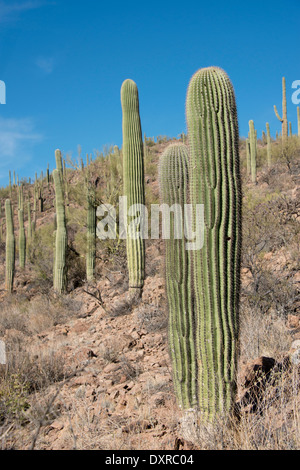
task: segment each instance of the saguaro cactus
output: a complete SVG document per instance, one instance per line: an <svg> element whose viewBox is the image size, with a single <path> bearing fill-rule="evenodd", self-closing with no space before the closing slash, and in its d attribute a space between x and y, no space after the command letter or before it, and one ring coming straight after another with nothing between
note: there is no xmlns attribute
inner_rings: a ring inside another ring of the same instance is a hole
<svg viewBox="0 0 300 470"><path fill-rule="evenodd" d="M285 77L283 77L282 80L282 117L279 116L276 105L274 105L274 109L276 116L282 124L282 141L285 142L288 136L288 127L287 110L286 89L286 84Z"/></svg>
<svg viewBox="0 0 300 470"><path fill-rule="evenodd" d="M59 170L61 177L61 181L63 181L63 165L61 151L58 149L56 150L55 151L56 169Z"/></svg>
<svg viewBox="0 0 300 470"><path fill-rule="evenodd" d="M96 215L95 194L95 190L91 185L89 181L87 181L87 235L87 241L86 264L86 276L88 281L92 281L94 279L95 271L95 266L96 244Z"/></svg>
<svg viewBox="0 0 300 470"><path fill-rule="evenodd" d="M63 188L63 184L60 171L56 168L53 172L53 178L55 187L56 205L56 216L57 226L56 233L55 252L54 281L54 290L59 293L63 293L66 289L67 284L66 261L67 235L65 215L64 199Z"/></svg>
<svg viewBox="0 0 300 470"><path fill-rule="evenodd" d="M250 141L249 136L246 140L246 163L247 175L250 175L251 173L251 154L250 145Z"/></svg>
<svg viewBox="0 0 300 470"><path fill-rule="evenodd" d="M188 148L183 144L170 144L162 155L159 164L159 177L160 197L162 203L174 208L175 212L170 212L170 237L165 240L166 251L165 256L166 286L169 310L169 337L170 351L173 368L173 379L175 390L179 405L184 409L193 407L197 404L196 377L196 360L193 330L192 280L190 251L186 250L186 246L184 236L178 236L184 233L184 205L188 203ZM180 209L176 213L176 206Z"/></svg>
<svg viewBox="0 0 300 470"><path fill-rule="evenodd" d="M24 208L23 189L23 185L19 186L19 201L18 210L19 232L19 265L21 269L25 269L26 251L26 240L24 222Z"/></svg>
<svg viewBox="0 0 300 470"><path fill-rule="evenodd" d="M27 203L28 222L27 229L27 248L32 238L32 228L31 211L31 207L30 198Z"/></svg>
<svg viewBox="0 0 300 470"><path fill-rule="evenodd" d="M271 142L270 127L268 122L266 123L267 137L267 163L270 168L272 160L271 146Z"/></svg>
<svg viewBox="0 0 300 470"><path fill-rule="evenodd" d="M298 133L298 137L300 137L300 109L298 106L297 109L297 121Z"/></svg>
<svg viewBox="0 0 300 470"><path fill-rule="evenodd" d="M251 179L253 183L256 183L257 169L257 135L254 127L254 123L252 119L249 122L249 135L250 145L251 165Z"/></svg>
<svg viewBox="0 0 300 470"><path fill-rule="evenodd" d="M134 81L128 79L123 82L121 89L121 100L123 116L122 126L123 132L123 167L124 195L127 196L127 206L125 210L128 215L128 208L134 205L139 205L140 211L140 219L139 223L134 223L133 217L127 216L127 256L129 276L129 287L141 289L144 283L144 272L145 268L144 253L145 252L144 241L141 231L143 231L143 211L145 199L144 178L143 141L140 121L138 89ZM136 231L139 224L140 232Z"/></svg>
<svg viewBox="0 0 300 470"><path fill-rule="evenodd" d="M5 287L8 292L11 293L13 289L13 284L15 268L15 240L14 231L13 214L12 207L10 199L6 199L5 204L6 226L6 268Z"/></svg>
<svg viewBox="0 0 300 470"><path fill-rule="evenodd" d="M213 419L216 415L230 410L234 401L236 386L236 369L238 330L239 291L241 236L241 188L239 164L239 138L236 105L233 87L227 75L221 68L210 67L198 70L191 79L187 92L186 111L189 139L190 169L190 198L193 205L204 204L204 243L202 249L193 251L193 281L195 301L195 346L197 357L197 365L198 405L204 418Z"/></svg>

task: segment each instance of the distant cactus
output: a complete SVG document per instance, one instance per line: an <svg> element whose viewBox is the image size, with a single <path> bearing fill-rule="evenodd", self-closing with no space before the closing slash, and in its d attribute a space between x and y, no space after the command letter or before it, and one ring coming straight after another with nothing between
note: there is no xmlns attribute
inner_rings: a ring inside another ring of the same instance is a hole
<svg viewBox="0 0 300 470"><path fill-rule="evenodd" d="M86 276L88 281L93 281L95 276L95 266L96 244L96 213L95 196L95 192L94 188L88 180L86 184L87 200L87 240L86 263Z"/></svg>
<svg viewBox="0 0 300 470"><path fill-rule="evenodd" d="M232 85L226 73L218 67L208 67L200 70L193 75L188 88L186 104L186 111L189 141L190 171L190 199L195 211L196 204L202 204L204 208L204 243L202 249L192 251L192 256L195 315L194 329L195 347L197 357L197 402L203 418L213 419L216 415L225 413L233 408L236 390L236 366L238 346L238 325L241 237L241 184L239 166L239 135L235 97Z"/></svg>
<svg viewBox="0 0 300 470"><path fill-rule="evenodd" d="M66 291L67 283L66 251L67 247L67 235L65 215L63 184L61 176L61 173L59 169L55 169L53 172L53 178L55 187L56 205L56 212L57 228L56 233L55 256L54 279L54 290L59 293L62 293Z"/></svg>
<svg viewBox="0 0 300 470"><path fill-rule="evenodd" d="M173 380L178 403L183 409L195 407L197 403L196 378L196 360L194 338L194 325L192 295L191 252L186 250L185 237L178 238L176 231L184 233L183 217L184 213L184 205L188 203L188 150L186 146L181 144L170 144L161 156L159 163L159 185L161 202L171 207L175 204L181 209L181 214L174 214L170 221L170 238L165 240L166 251L165 256L166 287L169 311L169 336L170 352L173 368ZM177 223L174 226L174 218Z"/></svg>
<svg viewBox="0 0 300 470"><path fill-rule="evenodd" d="M270 168L272 160L271 145L271 139L269 123L266 123L267 137L267 163Z"/></svg>
<svg viewBox="0 0 300 470"><path fill-rule="evenodd" d="M257 140L256 133L253 120L249 120L249 133L250 145L251 165L251 177L252 183L256 183L257 165Z"/></svg>
<svg viewBox="0 0 300 470"><path fill-rule="evenodd" d="M49 164L48 162L46 173L47 185L49 189L50 181L50 173L49 168Z"/></svg>
<svg viewBox="0 0 300 470"><path fill-rule="evenodd" d="M10 294L13 290L13 284L15 269L15 240L14 231L13 214L12 207L10 199L6 199L5 204L6 226L6 267L5 284L5 288Z"/></svg>
<svg viewBox="0 0 300 470"><path fill-rule="evenodd" d="M283 77L282 80L282 118L280 117L276 107L274 104L274 109L276 116L282 124L282 141L285 142L288 136L288 127L287 110L286 89L286 84L285 77Z"/></svg>
<svg viewBox="0 0 300 470"><path fill-rule="evenodd" d="M127 196L127 207L125 208L126 214L129 207L137 204L144 206L145 200L144 177L143 142L139 110L139 99L137 86L134 81L128 79L123 82L121 89L121 100L123 116L122 124L123 132L123 171L124 195ZM142 288L144 283L145 259L144 261L145 254L144 239L136 231L136 227L130 217L128 217L127 232L127 256L129 276L129 288ZM140 229L143 230L143 220L140 224ZM144 214L140 214L142 219Z"/></svg>
<svg viewBox="0 0 300 470"><path fill-rule="evenodd" d="M25 269L26 251L26 240L24 222L24 210L23 189L23 185L19 186L19 199L18 210L19 232L19 265L21 269Z"/></svg>
<svg viewBox="0 0 300 470"><path fill-rule="evenodd" d="M297 121L298 133L298 137L300 137L300 109L298 106L297 109Z"/></svg>
<svg viewBox="0 0 300 470"><path fill-rule="evenodd" d="M293 123L289 122L289 135L291 138L293 134L292 133L292 124Z"/></svg>
<svg viewBox="0 0 300 470"><path fill-rule="evenodd" d="M28 200L27 205L28 220L27 231L27 248L32 238L32 228L31 211L31 205L30 200Z"/></svg>
<svg viewBox="0 0 300 470"><path fill-rule="evenodd" d="M251 155L250 144L250 140L248 137L246 140L246 163L247 175L250 175L251 173Z"/></svg>

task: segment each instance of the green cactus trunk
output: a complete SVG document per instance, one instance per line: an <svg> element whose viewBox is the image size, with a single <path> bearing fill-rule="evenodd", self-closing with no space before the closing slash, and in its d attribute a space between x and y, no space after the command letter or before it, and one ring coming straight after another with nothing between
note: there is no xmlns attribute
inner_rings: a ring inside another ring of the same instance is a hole
<svg viewBox="0 0 300 470"><path fill-rule="evenodd" d="M61 151L58 149L56 150L55 151L56 169L60 172L61 180L62 182L63 180L63 165Z"/></svg>
<svg viewBox="0 0 300 470"><path fill-rule="evenodd" d="M31 207L30 200L28 200L27 205L28 220L27 231L27 250L28 252L29 245L31 241L32 237L32 229L31 212Z"/></svg>
<svg viewBox="0 0 300 470"><path fill-rule="evenodd" d="M5 284L5 288L10 294L13 290L13 284L15 269L15 240L14 231L13 214L11 202L8 198L5 202L6 227L6 265Z"/></svg>
<svg viewBox="0 0 300 470"><path fill-rule="evenodd" d="M252 183L256 184L257 180L257 140L256 133L253 120L249 120L249 133L250 145L251 165L251 177Z"/></svg>
<svg viewBox="0 0 300 470"><path fill-rule="evenodd" d="M56 205L56 215L57 227L56 234L55 251L54 282L54 290L59 293L62 293L66 291L67 283L66 251L67 247L67 235L65 215L63 184L60 171L56 168L53 172L53 178L55 187Z"/></svg>
<svg viewBox="0 0 300 470"><path fill-rule="evenodd" d="M129 287L141 289L144 283L145 259L145 251L144 240L140 233L143 230L143 209L145 201L144 176L143 143L139 110L139 102L138 91L136 83L129 79L123 82L121 90L121 100L123 116L122 126L123 130L123 169L124 195L127 196L127 207L124 208L127 215L129 207L136 205L140 205L140 222L135 224L134 217L127 216L127 256L129 276ZM139 234L137 230L139 224L140 230Z"/></svg>
<svg viewBox="0 0 300 470"><path fill-rule="evenodd" d="M174 208L175 212L170 212L170 238L165 240L165 260L166 284L169 312L169 342L173 373L173 381L176 395L179 406L184 409L192 408L197 404L196 377L196 360L193 327L193 314L191 272L191 252L187 250L184 236L178 239L178 233L184 234L184 210L189 198L188 189L188 150L184 144L171 144L164 152L160 159L159 166L159 177L160 197L162 203Z"/></svg>
<svg viewBox="0 0 300 470"><path fill-rule="evenodd" d="M268 167L270 167L272 162L272 156L271 145L271 141L270 128L269 123L266 123L267 137L267 161Z"/></svg>
<svg viewBox="0 0 300 470"><path fill-rule="evenodd" d="M251 155L250 144L250 140L248 137L246 140L246 165L247 175L250 175L251 173Z"/></svg>
<svg viewBox="0 0 300 470"><path fill-rule="evenodd" d="M236 390L236 372L237 350L241 237L241 186L239 164L239 138L236 105L233 87L226 73L219 68L209 67L196 72L190 82L187 95L186 110L189 135L190 165L190 197L195 211L196 204L204 204L204 243L202 249L193 251L193 280L195 300L195 338L197 361L198 406L204 419L212 419L216 416L232 409Z"/></svg>
<svg viewBox="0 0 300 470"><path fill-rule="evenodd" d="M22 184L19 188L19 203L18 210L19 232L19 265L21 269L25 269L26 251L26 240L24 222L24 211L23 192L23 188Z"/></svg>
<svg viewBox="0 0 300 470"><path fill-rule="evenodd" d="M86 264L86 276L88 281L93 281L95 276L95 267L96 245L96 216L95 193L94 188L92 188L88 181L87 192L87 241Z"/></svg>
<svg viewBox="0 0 300 470"><path fill-rule="evenodd" d="M298 133L298 137L300 137L300 109L298 106L297 109L297 123Z"/></svg>
<svg viewBox="0 0 300 470"><path fill-rule="evenodd" d="M50 182L50 173L49 168L49 164L48 162L46 173L47 186L49 190Z"/></svg>
<svg viewBox="0 0 300 470"><path fill-rule="evenodd" d="M286 84L285 77L283 77L282 80L282 118L280 117L276 107L274 104L274 109L276 117L277 117L282 124L282 139L283 143L286 142L288 135L288 127L287 110L286 89Z"/></svg>

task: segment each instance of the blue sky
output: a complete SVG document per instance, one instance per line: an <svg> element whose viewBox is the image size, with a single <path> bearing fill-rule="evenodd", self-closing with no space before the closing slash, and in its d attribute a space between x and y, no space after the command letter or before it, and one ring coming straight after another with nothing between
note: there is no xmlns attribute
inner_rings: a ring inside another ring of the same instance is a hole
<svg viewBox="0 0 300 470"><path fill-rule="evenodd" d="M54 150L58 148L76 158L80 144L83 156L102 150L105 145L122 145L122 117L120 99L120 89L123 81L129 77L136 82L139 90L142 127L147 136L167 135L176 136L186 130L185 113L186 90L191 77L198 68L214 65L222 67L229 75L235 88L241 137L248 133L248 120L253 118L259 137L268 120L273 135L282 128L273 111L274 104L281 110L281 78L285 75L287 84L288 116L296 132L296 105L292 103L292 82L300 79L299 54L300 32L300 0L270 0L246 2L233 0L204 2L200 0L180 2L176 0L144 2L139 1L63 0L0 0L0 79L6 83L6 105L0 105L0 186L7 185L9 169L16 171L20 177L34 177L35 172L54 167Z"/></svg>

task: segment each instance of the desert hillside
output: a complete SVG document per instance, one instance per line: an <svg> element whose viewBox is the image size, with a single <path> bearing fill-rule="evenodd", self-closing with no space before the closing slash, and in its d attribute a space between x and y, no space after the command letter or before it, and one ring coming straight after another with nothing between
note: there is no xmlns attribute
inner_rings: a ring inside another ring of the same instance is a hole
<svg viewBox="0 0 300 470"><path fill-rule="evenodd" d="M45 171L32 182L22 180L0 190L1 205L0 282L0 338L5 344L8 364L1 366L0 393L0 449L117 449L300 449L300 295L299 249L300 245L300 138L291 135L284 149L280 138L272 140L272 162L267 163L267 142L259 138L257 144L257 180L252 180L247 167L246 140L240 139L240 151L243 206L242 210L243 230L241 278L239 375L236 407L237 417L198 429L190 438L181 432L181 413L175 400L168 340L168 311L165 281L165 248L163 240L146 240L146 276L141 298L128 298L128 278L125 240L96 240L95 279L86 281L86 215L87 211L86 180L93 182L96 204L110 204L117 207L122 191L122 150L113 147L86 159L71 160L65 156L63 171L68 245L66 259L68 271L67 292L60 294L53 289L53 254L55 222L55 193L52 175ZM182 141L186 135L175 139L159 136L144 140L146 206L159 203L158 164L160 156L170 143ZM12 293L5 288L5 225L4 202L8 197L12 202L16 243L16 264ZM19 227L18 210L21 186L23 190L25 233L31 217L36 225L27 244L25 269L19 266Z"/></svg>

